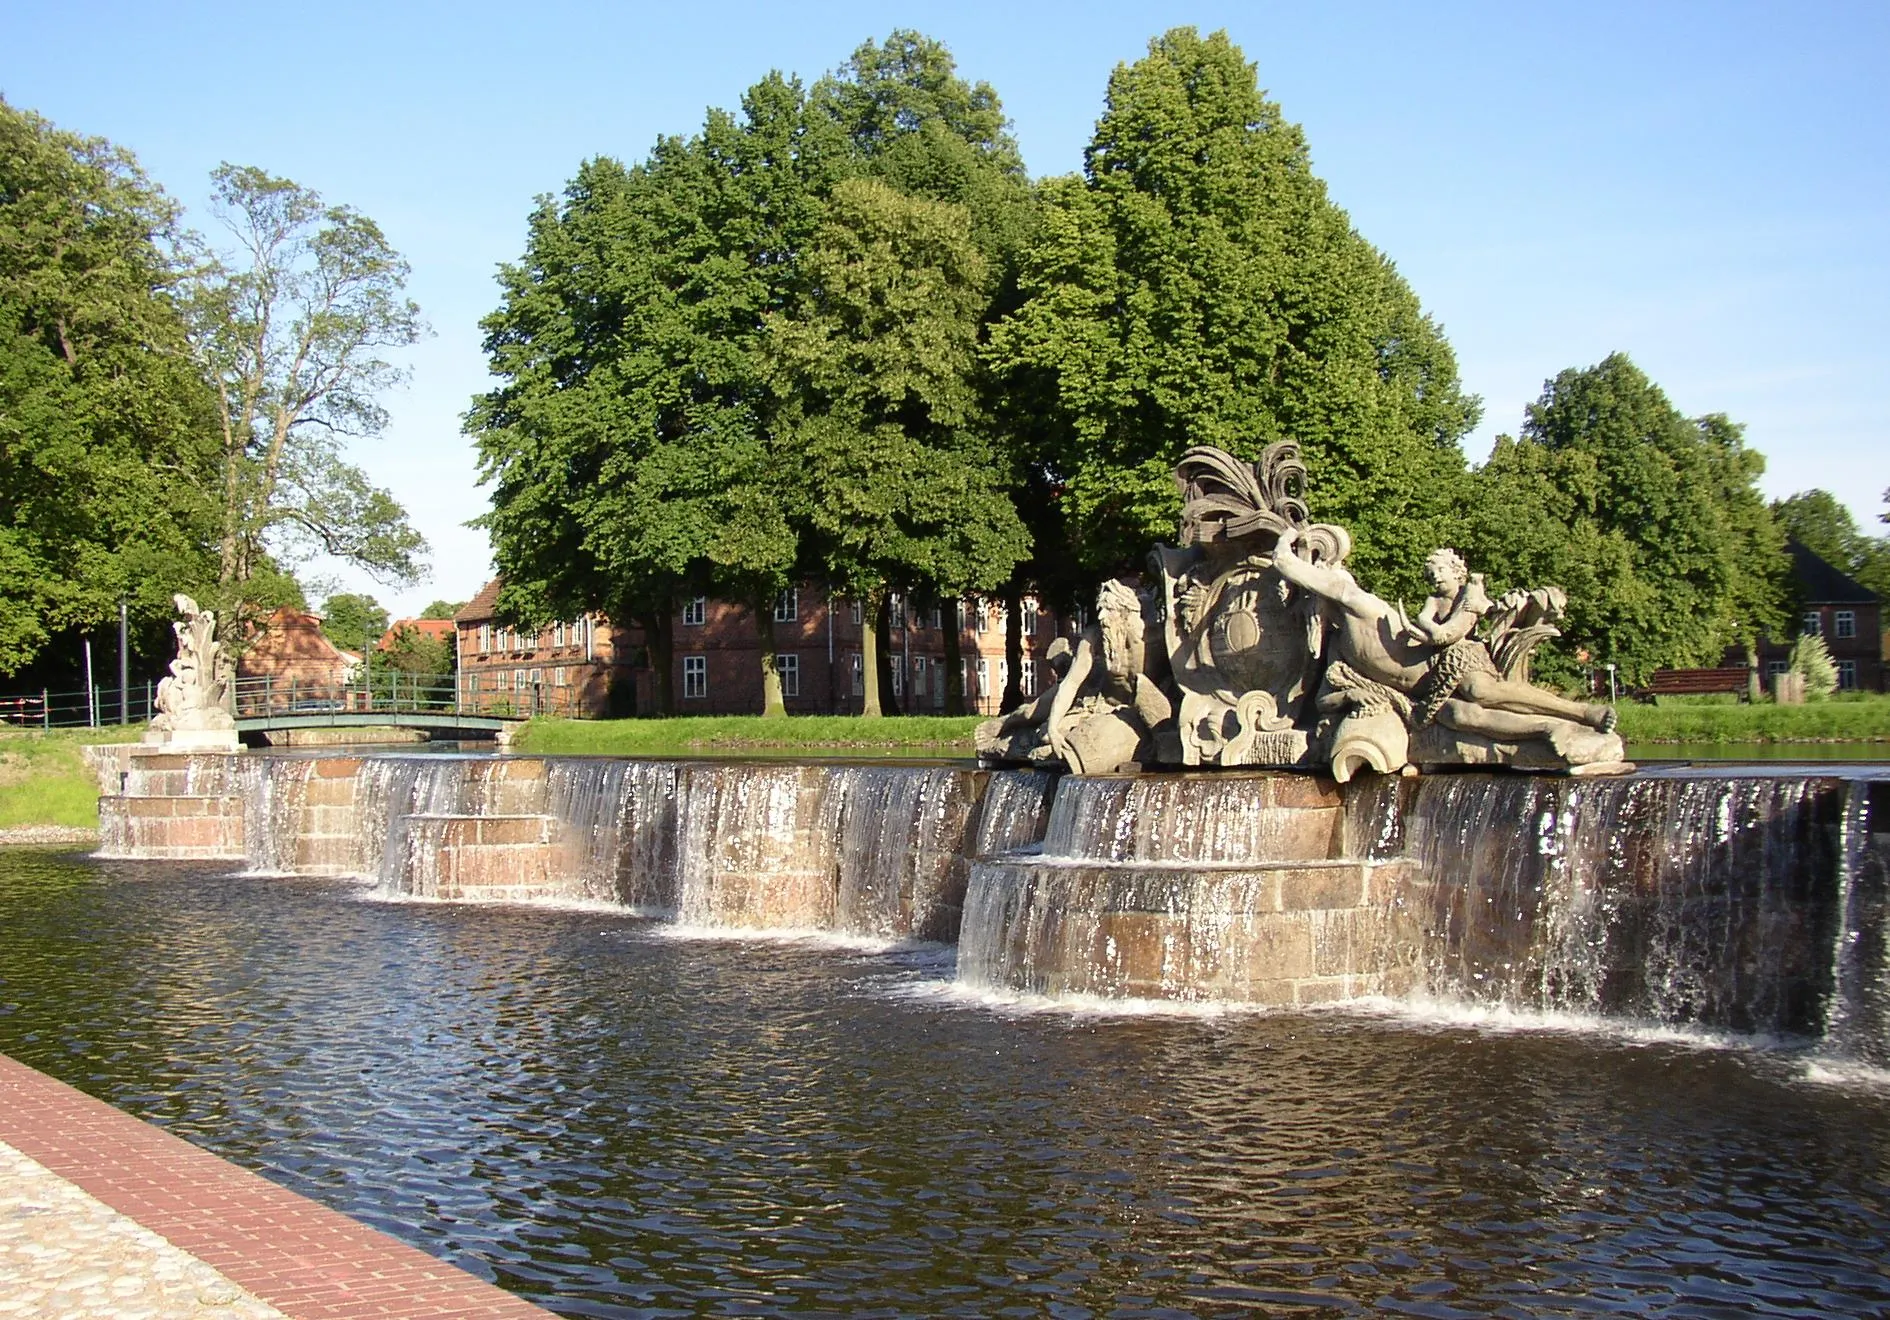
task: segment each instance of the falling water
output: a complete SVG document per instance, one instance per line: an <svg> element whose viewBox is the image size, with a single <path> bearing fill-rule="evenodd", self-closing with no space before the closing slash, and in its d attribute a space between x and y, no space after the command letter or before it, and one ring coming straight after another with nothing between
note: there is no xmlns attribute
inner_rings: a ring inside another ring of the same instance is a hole
<svg viewBox="0 0 1890 1320"><path fill-rule="evenodd" d="M1608 1013L1763 1032L1818 1032L1833 989L1829 954L1842 919L1835 886L1846 784L1831 778L1782 776L1652 776L1598 780L1468 774L1426 777L1410 789L1400 828L1389 834L1417 864L1419 881L1411 896L1423 931L1422 963L1431 992L1529 1008ZM1382 810L1383 798L1360 800L1367 816Z"/></svg>
<svg viewBox="0 0 1890 1320"><path fill-rule="evenodd" d="M1859 781L1849 783L1841 844L1838 903L1842 916L1832 950L1833 988L1825 1013L1825 1040L1836 1054L1865 1060L1880 1067L1890 1067L1890 781Z"/></svg>
<svg viewBox="0 0 1890 1320"><path fill-rule="evenodd" d="M313 760L257 757L237 759L235 772L243 802L245 850L248 870L255 874L284 875L295 872L302 833L301 814L310 777L316 764Z"/></svg>

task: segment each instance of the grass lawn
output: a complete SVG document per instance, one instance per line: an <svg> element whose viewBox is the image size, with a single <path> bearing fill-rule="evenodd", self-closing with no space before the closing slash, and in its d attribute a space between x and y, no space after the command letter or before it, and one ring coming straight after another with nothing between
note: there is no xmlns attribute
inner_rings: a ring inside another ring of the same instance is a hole
<svg viewBox="0 0 1890 1320"><path fill-rule="evenodd" d="M45 732L0 731L0 830L20 826L56 826L85 829L98 827L96 776L84 762L79 750L82 745L134 741L143 736L144 725L135 725Z"/></svg>
<svg viewBox="0 0 1890 1320"><path fill-rule="evenodd" d="M1890 741L1890 695L1862 694L1794 706L1763 703L1749 705L1708 702L1671 702L1664 699L1658 705L1620 704L1620 732L1627 741L1638 743L1723 743L1868 742Z"/></svg>
<svg viewBox="0 0 1890 1320"><path fill-rule="evenodd" d="M540 754L585 754L652 755L756 751L910 752L916 755L972 755L972 731L982 717L911 716L870 719L847 716L701 716L663 719L572 720L542 717L531 720L512 740L514 750Z"/></svg>

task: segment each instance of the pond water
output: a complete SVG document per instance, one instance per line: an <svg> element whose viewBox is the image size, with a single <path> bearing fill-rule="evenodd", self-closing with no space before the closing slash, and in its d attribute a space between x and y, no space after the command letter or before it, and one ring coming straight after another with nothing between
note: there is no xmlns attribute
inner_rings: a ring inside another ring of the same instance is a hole
<svg viewBox="0 0 1890 1320"><path fill-rule="evenodd" d="M0 1050L566 1315L1488 1315L1881 1315L1890 1309L1890 1087L1882 1073L1845 1074L1794 1047L1447 1010L1140 1014L988 1004L953 988L951 950L712 938L601 911L381 902L348 883L232 877L178 865L103 862L0 849Z"/></svg>

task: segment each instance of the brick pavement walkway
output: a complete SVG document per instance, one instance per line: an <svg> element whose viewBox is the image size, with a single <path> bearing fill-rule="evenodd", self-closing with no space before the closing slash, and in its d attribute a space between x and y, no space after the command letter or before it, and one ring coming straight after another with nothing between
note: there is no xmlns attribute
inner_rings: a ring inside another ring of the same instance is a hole
<svg viewBox="0 0 1890 1320"><path fill-rule="evenodd" d="M549 1313L421 1252L0 1055L0 1314L98 1316L112 1320L229 1317L245 1320L362 1320L425 1316L432 1320L544 1320Z"/></svg>

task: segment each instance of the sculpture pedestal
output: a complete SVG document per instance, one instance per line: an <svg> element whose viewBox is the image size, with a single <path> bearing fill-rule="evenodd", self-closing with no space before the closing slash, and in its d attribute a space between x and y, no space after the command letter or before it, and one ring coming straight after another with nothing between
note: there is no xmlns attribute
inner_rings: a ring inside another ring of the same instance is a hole
<svg viewBox="0 0 1890 1320"><path fill-rule="evenodd" d="M145 733L141 746L157 752L235 752L243 750L235 728L224 729L190 729L156 731Z"/></svg>

